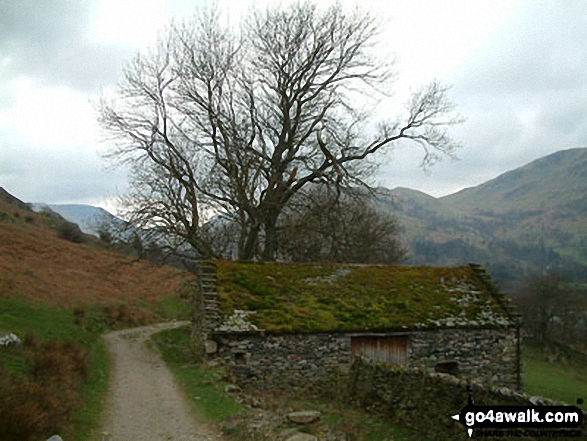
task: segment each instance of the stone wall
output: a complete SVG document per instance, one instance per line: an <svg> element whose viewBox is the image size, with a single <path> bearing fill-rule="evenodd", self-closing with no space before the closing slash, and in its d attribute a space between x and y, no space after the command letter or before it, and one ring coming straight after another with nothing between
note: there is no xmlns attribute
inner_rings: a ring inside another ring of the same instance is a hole
<svg viewBox="0 0 587 441"><path fill-rule="evenodd" d="M463 426L458 422L451 419L451 415L458 414L468 401L467 382L446 374L431 374L422 370L372 363L362 358L356 358L349 375L348 398L351 403L367 410L411 427L421 434L423 439L432 439L440 441L465 440L469 439ZM530 397L506 388L496 388L472 382L472 397L476 405L530 405ZM536 438L520 436L514 439L531 440ZM587 436L587 428L583 423L582 433ZM543 404L557 404L542 399ZM482 436L478 432L475 437Z"/></svg>
<svg viewBox="0 0 587 441"><path fill-rule="evenodd" d="M408 348L408 366L423 369L433 373L438 363L456 362L458 367L458 376L462 378L470 378L488 385L520 389L518 372L519 368L517 329L513 327L509 327L489 329L448 329L433 331L415 332L410 337L410 342Z"/></svg>
<svg viewBox="0 0 587 441"><path fill-rule="evenodd" d="M265 335L261 332L252 331L245 333L216 333L213 338L218 344L217 356L229 367L239 384L276 389L309 388L317 390L332 387L332 382L345 381L351 365L350 340L349 335L331 334L297 335Z"/></svg>
<svg viewBox="0 0 587 441"><path fill-rule="evenodd" d="M353 335L331 333L303 335L299 334L269 335L247 326L243 317L235 316L230 319L241 328L241 332L216 332L212 336L216 343L214 356L221 358L224 364L230 367L240 384L251 384L273 388L307 387L320 388L329 387L331 382L346 378L352 362L351 343ZM406 367L414 367L432 373L439 363L456 363L459 377L468 378L493 386L517 388L516 330L512 328L495 329L441 329L426 331L414 331L409 336Z"/></svg>

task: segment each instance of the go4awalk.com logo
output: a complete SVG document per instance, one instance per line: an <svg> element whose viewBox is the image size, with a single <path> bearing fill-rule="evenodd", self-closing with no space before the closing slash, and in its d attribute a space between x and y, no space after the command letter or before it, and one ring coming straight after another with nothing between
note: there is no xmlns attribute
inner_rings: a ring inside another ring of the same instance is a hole
<svg viewBox="0 0 587 441"><path fill-rule="evenodd" d="M483 429L479 436L502 436L523 437L527 436L560 438L561 435L568 437L581 437L581 427L583 423L583 411L577 407L560 405L546 406L475 406L470 394L467 405L457 415L452 415L453 419L460 422L467 430L469 437L473 437L475 429ZM492 429L489 433L486 429Z"/></svg>

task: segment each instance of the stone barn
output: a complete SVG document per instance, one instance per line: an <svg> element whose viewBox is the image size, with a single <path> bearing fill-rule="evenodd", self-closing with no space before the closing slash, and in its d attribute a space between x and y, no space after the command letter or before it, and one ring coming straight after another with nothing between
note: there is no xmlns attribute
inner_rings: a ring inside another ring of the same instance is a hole
<svg viewBox="0 0 587 441"><path fill-rule="evenodd" d="M208 357L225 363L240 383L273 388L309 387L318 389L331 387L333 381L340 381L348 373L354 357L360 355L375 361L445 373L491 385L519 389L520 383L519 319L510 302L480 266L472 265L449 268L375 265L250 263L219 261L202 266L201 287L194 314L198 339L205 340Z"/></svg>

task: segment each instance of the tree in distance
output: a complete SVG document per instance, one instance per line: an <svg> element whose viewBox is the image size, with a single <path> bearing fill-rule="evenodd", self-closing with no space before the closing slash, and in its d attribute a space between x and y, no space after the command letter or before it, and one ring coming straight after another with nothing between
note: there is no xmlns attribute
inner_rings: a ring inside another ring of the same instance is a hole
<svg viewBox="0 0 587 441"><path fill-rule="evenodd" d="M290 207L285 211L280 220L280 239L278 254L280 259L298 262L327 262L381 264L396 264L406 260L408 251L399 238L400 228L396 218L390 213L378 210L372 202L370 193L353 189L341 192L326 186L320 186L309 191L301 192L294 199Z"/></svg>
<svg viewBox="0 0 587 441"><path fill-rule="evenodd" d="M135 57L124 69L124 79L114 97L102 97L99 104L100 122L116 143L107 156L116 163L129 165L132 190L125 200L127 219L136 225L165 236L172 249L193 249L202 257L214 256L213 247L200 226L210 217L220 214L238 225L237 258L274 260L278 257L280 219L297 195L314 184L327 184L339 188L365 186L387 153L402 140L423 148L423 165L427 166L446 155L453 156L457 145L447 134L447 128L462 121L447 98L447 88L435 81L413 94L404 113L378 122L367 110L391 95L394 77L393 64L377 43L380 28L370 13L346 12L340 4L321 9L309 1L291 5L254 10L237 29L223 26L216 11L201 11L188 21L170 24L156 47Z"/></svg>
<svg viewBox="0 0 587 441"><path fill-rule="evenodd" d="M557 353L557 344L567 345L582 350L587 348L585 336L587 315L587 293L582 284L571 282L569 276L557 270L553 270L530 278L525 290L515 298L518 307L522 315L523 324L525 329L533 339L540 343L545 353L551 355Z"/></svg>

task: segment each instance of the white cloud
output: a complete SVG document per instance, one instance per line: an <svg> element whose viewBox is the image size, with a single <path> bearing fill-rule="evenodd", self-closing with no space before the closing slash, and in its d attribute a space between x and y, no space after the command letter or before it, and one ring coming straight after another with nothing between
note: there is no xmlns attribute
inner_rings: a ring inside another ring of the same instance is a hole
<svg viewBox="0 0 587 441"><path fill-rule="evenodd" d="M96 6L94 20L88 32L93 41L104 43L129 44L137 48L144 48L155 42L157 35L156 30L164 24L166 15L166 2L159 0L146 1L142 0L103 0Z"/></svg>
<svg viewBox="0 0 587 441"><path fill-rule="evenodd" d="M50 149L75 149L85 145L91 145L96 142L98 133L96 118L93 110L86 95L64 87L38 87L33 80L20 78L12 82L12 92L14 96L14 105L0 112L0 129L12 134L23 143L40 145Z"/></svg>

